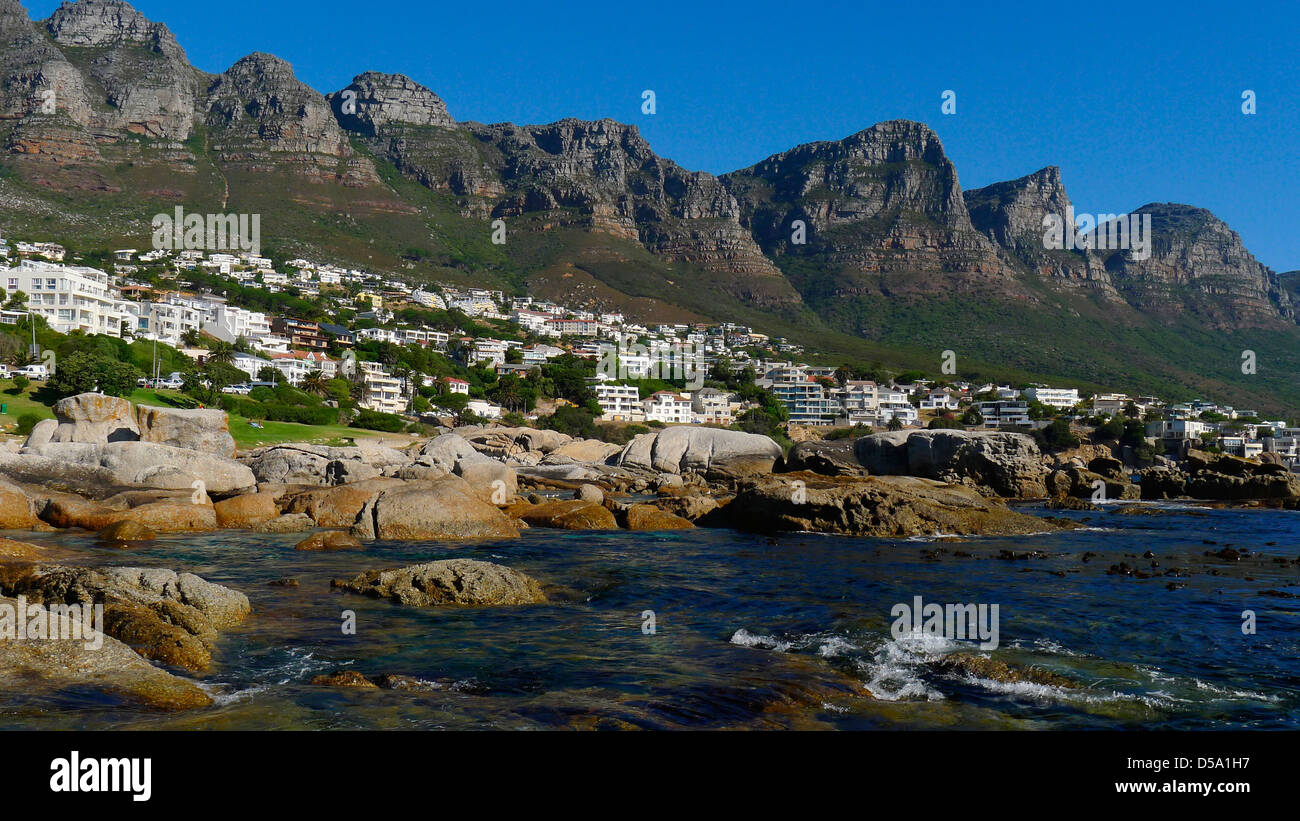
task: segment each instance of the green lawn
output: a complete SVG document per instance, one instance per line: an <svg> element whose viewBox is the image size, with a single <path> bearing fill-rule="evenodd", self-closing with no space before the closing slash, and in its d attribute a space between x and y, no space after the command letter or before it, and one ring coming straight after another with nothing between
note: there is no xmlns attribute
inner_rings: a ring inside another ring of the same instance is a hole
<svg viewBox="0 0 1300 821"><path fill-rule="evenodd" d="M228 413L230 431L239 449L243 450L263 445L292 442L345 445L349 439L377 436L377 432L340 425L313 426L287 422L263 421L261 429L250 426L248 418ZM7 388L0 387L0 403L5 404L5 413L0 416L0 431L12 433L16 426L18 417L25 413L33 413L43 419L53 417L52 407L43 404L32 397L33 386L20 393L12 393L14 387L10 383ZM193 399L175 391L145 389L134 390L127 398L134 404L164 407L196 407Z"/></svg>
<svg viewBox="0 0 1300 821"><path fill-rule="evenodd" d="M0 389L0 404L4 404L4 412L0 417L0 429L7 433L13 433L17 425L18 416L28 413L33 413L42 419L53 418L52 408L41 403L31 396L34 385L19 393L10 382L0 382L4 387Z"/></svg>

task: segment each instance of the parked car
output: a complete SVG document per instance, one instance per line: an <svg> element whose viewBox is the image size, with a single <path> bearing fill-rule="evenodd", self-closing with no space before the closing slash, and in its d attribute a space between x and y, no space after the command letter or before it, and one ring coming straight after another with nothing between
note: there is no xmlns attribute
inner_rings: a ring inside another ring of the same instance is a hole
<svg viewBox="0 0 1300 821"><path fill-rule="evenodd" d="M222 393L246 395L250 393L253 387L245 383L240 384L230 385L222 388Z"/></svg>
<svg viewBox="0 0 1300 821"><path fill-rule="evenodd" d="M41 380L47 380L49 376L49 371L47 366L43 364L32 364L21 368L17 371L30 379Z"/></svg>

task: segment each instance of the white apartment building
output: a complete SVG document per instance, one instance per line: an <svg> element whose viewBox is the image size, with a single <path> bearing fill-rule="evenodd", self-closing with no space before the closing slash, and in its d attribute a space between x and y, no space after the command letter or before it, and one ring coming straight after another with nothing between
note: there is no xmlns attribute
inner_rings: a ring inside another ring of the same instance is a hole
<svg viewBox="0 0 1300 821"><path fill-rule="evenodd" d="M468 355L468 364L472 365L484 363L494 368L505 363L505 352L508 346L505 341L493 339L476 339Z"/></svg>
<svg viewBox="0 0 1300 821"><path fill-rule="evenodd" d="M363 370L362 375L367 391L359 405L372 411L399 414L406 412L407 402L402 390L402 381L386 373L379 364L364 361L359 363Z"/></svg>
<svg viewBox="0 0 1300 821"><path fill-rule="evenodd" d="M357 338L397 344L398 340L396 332L390 329L378 327L360 329L356 333Z"/></svg>
<svg viewBox="0 0 1300 821"><path fill-rule="evenodd" d="M480 399L472 399L466 405L467 410L481 417L489 419L496 419L500 418L502 414L502 410L500 406L486 400Z"/></svg>
<svg viewBox="0 0 1300 821"><path fill-rule="evenodd" d="M1118 393L1100 394L1094 397L1092 404L1094 413L1114 415L1120 414L1131 400L1126 394Z"/></svg>
<svg viewBox="0 0 1300 821"><path fill-rule="evenodd" d="M919 410L908 400L882 399L878 404L876 415L876 424L883 426L887 426L892 419L896 419L905 426L914 426L919 424ZM890 392L897 396L906 396L900 392Z"/></svg>
<svg viewBox="0 0 1300 821"><path fill-rule="evenodd" d="M241 336L249 340L256 340L271 334L270 322L266 314L223 304L218 304L214 306L212 321L205 326L204 330L219 339L232 343Z"/></svg>
<svg viewBox="0 0 1300 821"><path fill-rule="evenodd" d="M1078 390L1074 389L1031 387L1023 392L1024 397L1042 404L1060 409L1070 409L1080 401Z"/></svg>
<svg viewBox="0 0 1300 821"><path fill-rule="evenodd" d="M714 388L704 388L693 393L691 398L692 406L692 421L697 424L731 425L735 420L735 411L738 404L733 401L734 395Z"/></svg>
<svg viewBox="0 0 1300 821"><path fill-rule="evenodd" d="M27 310L44 317L51 328L65 334L77 329L89 334L99 334L120 337L123 322L130 319L119 293L110 287L111 279L104 271L84 266L67 266L25 259L16 267L7 270L6 289L10 295L19 290L28 295Z"/></svg>
<svg viewBox="0 0 1300 821"><path fill-rule="evenodd" d="M594 387L597 400L603 411L601 421L645 422L646 413L640 399L638 387L618 384L599 384Z"/></svg>
<svg viewBox="0 0 1300 821"><path fill-rule="evenodd" d="M958 409L960 403L959 396L952 391L945 389L931 391L920 401L920 410L941 411L954 411Z"/></svg>
<svg viewBox="0 0 1300 821"><path fill-rule="evenodd" d="M643 402L646 421L658 421L667 424L690 424L693 420L692 404L690 396L666 391L660 391L653 394Z"/></svg>

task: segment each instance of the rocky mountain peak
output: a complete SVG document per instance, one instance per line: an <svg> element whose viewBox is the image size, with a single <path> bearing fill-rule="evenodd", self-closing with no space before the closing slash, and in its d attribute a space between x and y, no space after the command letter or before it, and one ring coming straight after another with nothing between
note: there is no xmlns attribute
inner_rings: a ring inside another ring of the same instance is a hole
<svg viewBox="0 0 1300 821"><path fill-rule="evenodd" d="M1239 235L1214 214L1203 208L1177 203L1152 203L1135 210L1134 215L1151 215L1151 256L1140 260L1125 252L1113 252L1105 261L1117 286L1130 302L1155 315L1169 315L1186 311L1197 315L1213 327L1227 329L1296 320L1297 310L1286 287L1276 272L1263 265L1245 248Z"/></svg>
<svg viewBox="0 0 1300 821"><path fill-rule="evenodd" d="M172 56L183 57L184 53L171 32L165 25L148 20L144 15L122 0L79 0L72 2L64 1L45 22L45 28L55 42L62 46L99 47L127 44L139 45Z"/></svg>
<svg viewBox="0 0 1300 821"><path fill-rule="evenodd" d="M391 124L449 127L455 126L455 122L448 113L444 102L429 89L404 75L375 72L365 72L355 77L347 87L326 97L344 129L370 136L378 136Z"/></svg>
<svg viewBox="0 0 1300 821"><path fill-rule="evenodd" d="M1059 167L1050 166L1017 179L998 183L965 192L964 197L973 226L998 244L1016 252L1042 252L1043 217L1053 213L1064 219L1071 204L1061 179Z"/></svg>
<svg viewBox="0 0 1300 821"><path fill-rule="evenodd" d="M289 62L269 54L256 52L239 60L212 82L208 90L206 123L213 132L214 145L226 160L257 165L268 162L272 153L294 153L303 159L314 156L307 164L321 169L330 163L327 158L348 158L352 156L351 148L325 97L297 79ZM371 168L366 177L374 176Z"/></svg>

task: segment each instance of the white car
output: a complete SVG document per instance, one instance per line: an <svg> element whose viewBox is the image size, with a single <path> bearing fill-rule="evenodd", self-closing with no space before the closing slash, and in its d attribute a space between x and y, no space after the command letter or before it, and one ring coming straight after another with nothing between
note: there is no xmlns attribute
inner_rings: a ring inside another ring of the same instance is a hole
<svg viewBox="0 0 1300 821"><path fill-rule="evenodd" d="M49 378L49 371L47 366L43 364L35 364L24 366L17 371L30 379L45 380Z"/></svg>
<svg viewBox="0 0 1300 821"><path fill-rule="evenodd" d="M248 384L235 384L222 388L222 393L233 394L246 395L250 393L252 389Z"/></svg>

